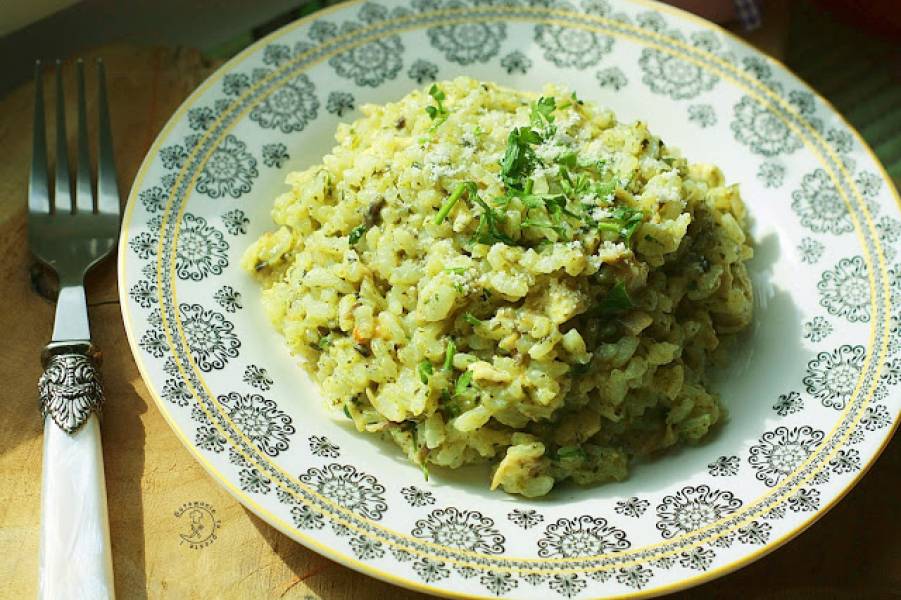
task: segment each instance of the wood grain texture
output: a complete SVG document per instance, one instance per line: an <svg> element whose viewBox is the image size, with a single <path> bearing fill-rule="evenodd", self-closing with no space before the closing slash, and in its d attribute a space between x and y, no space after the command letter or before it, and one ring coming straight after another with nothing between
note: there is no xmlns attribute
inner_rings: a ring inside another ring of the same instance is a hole
<svg viewBox="0 0 901 600"><path fill-rule="evenodd" d="M128 348L119 312L113 262L108 262L92 275L88 290L91 322L96 342L103 351L107 401L102 425L116 586L119 598L256 598L410 600L426 597L369 578L324 559L274 530L238 504L194 461L167 426L141 380ZM0 426L0 594L8 598L32 598L36 591L40 496L41 422L35 402L40 350L51 334L52 304L40 294L46 284L32 281L32 261L27 252L24 209L31 136L31 86L27 85L0 101L0 274L0 330L6 340L0 347L0 370L3 376L3 405ZM901 522L897 517L901 445L896 439L872 471L843 502L796 541L743 570L680 595L684 598L736 597L756 599L799 598L896 598L901 587ZM215 68L193 51L118 46L99 51L107 61L120 188L126 192L149 145L178 104ZM194 500L210 504L221 524L215 541L205 548L192 549L180 539L187 522L174 516L179 507Z"/></svg>

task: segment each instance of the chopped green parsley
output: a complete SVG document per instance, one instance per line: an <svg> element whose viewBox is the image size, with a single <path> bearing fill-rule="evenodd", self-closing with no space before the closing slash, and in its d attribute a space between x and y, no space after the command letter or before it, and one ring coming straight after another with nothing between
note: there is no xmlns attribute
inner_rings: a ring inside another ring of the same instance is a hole
<svg viewBox="0 0 901 600"><path fill-rule="evenodd" d="M433 373L433 366L429 360L425 359L419 363L417 371L420 379L422 383L428 385L429 378Z"/></svg>
<svg viewBox="0 0 901 600"><path fill-rule="evenodd" d="M465 321L472 326L475 327L482 324L482 321L467 311L463 316L464 321Z"/></svg>
<svg viewBox="0 0 901 600"><path fill-rule="evenodd" d="M459 184L440 208L434 220L435 225L439 225L445 220L452 209L465 192L471 197L477 196L477 187L474 182L468 181Z"/></svg>
<svg viewBox="0 0 901 600"><path fill-rule="evenodd" d="M356 245L368 229L370 227L364 223L352 229L348 237L349 245L353 246Z"/></svg>
<svg viewBox="0 0 901 600"><path fill-rule="evenodd" d="M434 83L430 88L428 94L435 100L436 104L428 106L424 109L433 122L431 129L433 131L445 121L447 120L449 113L443 103L446 97L445 93Z"/></svg>
<svg viewBox="0 0 901 600"><path fill-rule="evenodd" d="M454 396L458 396L463 394L470 385L473 377L472 371L467 370L458 378L455 384L454 391Z"/></svg>
<svg viewBox="0 0 901 600"><path fill-rule="evenodd" d="M445 358L443 368L446 372L453 368L453 359L456 353L456 345L452 338L450 339L447 345L445 354Z"/></svg>
<svg viewBox="0 0 901 600"><path fill-rule="evenodd" d="M634 307L635 305L628 293L623 282L619 280L596 307L597 312L604 317L621 313Z"/></svg>

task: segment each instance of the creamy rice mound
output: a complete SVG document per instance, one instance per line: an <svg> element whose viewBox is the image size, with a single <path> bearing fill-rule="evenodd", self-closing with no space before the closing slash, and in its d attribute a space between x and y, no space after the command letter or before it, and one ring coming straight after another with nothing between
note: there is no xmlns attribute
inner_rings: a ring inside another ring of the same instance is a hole
<svg viewBox="0 0 901 600"><path fill-rule="evenodd" d="M747 325L752 317L751 287L745 263L753 254L738 186L726 184L717 166L689 163L640 123L619 123L613 113L550 85L539 96L463 77L413 92L393 104L364 106L359 121L338 125L336 146L315 166L286 176L290 190L276 198L272 216L277 228L263 235L247 251L241 264L259 280L267 315L316 382L329 403L352 420L357 430L389 437L422 469L488 462L493 466L492 487L531 497L547 494L556 482L569 479L580 485L626 478L630 458L703 438L724 415L717 396L706 388L705 371L727 339Z"/></svg>

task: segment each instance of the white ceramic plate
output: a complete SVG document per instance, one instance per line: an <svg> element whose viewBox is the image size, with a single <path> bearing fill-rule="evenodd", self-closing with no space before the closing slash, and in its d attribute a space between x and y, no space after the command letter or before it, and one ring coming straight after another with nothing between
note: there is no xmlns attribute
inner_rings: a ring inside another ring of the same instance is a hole
<svg viewBox="0 0 901 600"><path fill-rule="evenodd" d="M422 591L463 597L570 598L655 594L698 583L752 561L801 531L844 495L884 448L899 418L901 368L901 229L897 192L863 141L830 106L779 65L704 21L646 2L526 0L405 0L397 2L350 3L285 27L225 64L184 103L155 141L131 190L119 254L122 307L133 352L160 409L197 459L248 508L297 541L365 573ZM331 148L337 123L354 119L361 103L395 100L417 87L463 74L537 92L545 82L558 82L616 111L621 120L641 119L693 161L715 162L741 189L752 216L757 249L752 266L757 306L753 331L718 386L731 418L709 441L635 466L628 481L583 489L563 486L536 502L487 490L484 472L437 473L428 481L391 446L357 433L322 410L317 393L262 313L257 285L237 267L246 245L271 226L268 212L287 172L312 164Z"/></svg>

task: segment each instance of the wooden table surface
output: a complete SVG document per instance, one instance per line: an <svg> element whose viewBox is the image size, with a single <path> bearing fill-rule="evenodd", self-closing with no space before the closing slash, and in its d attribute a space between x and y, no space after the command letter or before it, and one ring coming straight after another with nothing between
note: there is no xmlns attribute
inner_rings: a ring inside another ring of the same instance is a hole
<svg viewBox="0 0 901 600"><path fill-rule="evenodd" d="M113 261L109 261L94 273L87 289L94 340L104 352L107 401L104 414L103 439L116 586L119 598L261 598L402 600L426 597L369 578L323 558L285 537L243 508L203 471L166 425L142 381L128 349L119 309ZM40 373L39 352L50 336L53 306L45 297L47 285L35 270L26 246L25 213L27 168L30 159L32 87L29 83L0 101L0 298L4 304L0 316L0 371L3 381L0 447L0 597L32 598L36 590L40 499L41 425L36 403L36 382ZM901 441L895 439L868 475L843 501L799 538L747 568L679 595L684 598L901 598L901 523L898 517L901 464ZM126 194L143 156L165 121L183 100L214 68L193 51L122 47L103 48L110 86L112 118L121 191ZM180 542L186 523L174 514L188 502L204 502L213 507L222 524L215 542L197 550Z"/></svg>

